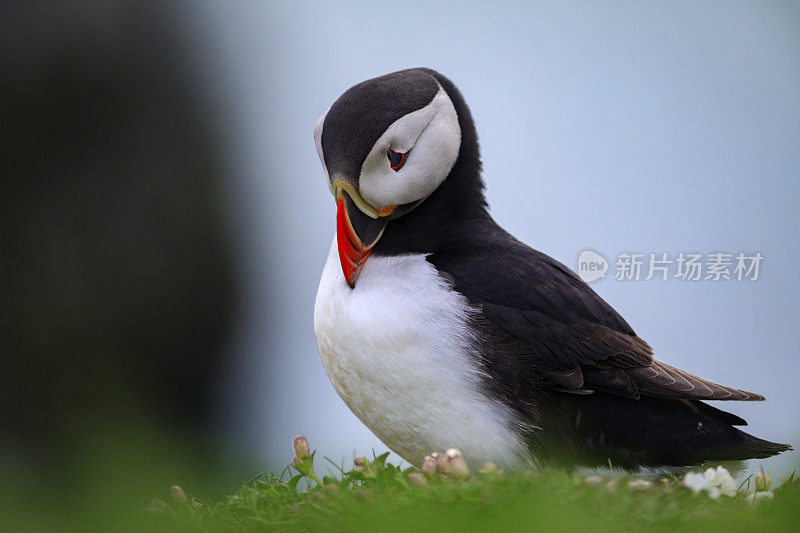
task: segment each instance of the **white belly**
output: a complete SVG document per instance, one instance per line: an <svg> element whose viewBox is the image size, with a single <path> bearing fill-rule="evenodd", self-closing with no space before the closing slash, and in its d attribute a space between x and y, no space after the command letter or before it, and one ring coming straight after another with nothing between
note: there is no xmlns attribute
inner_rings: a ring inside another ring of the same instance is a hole
<svg viewBox="0 0 800 533"><path fill-rule="evenodd" d="M530 461L525 447L514 430L512 414L506 406L490 399L480 391L480 370L470 341L467 323L470 311L466 299L450 288L421 254L396 257L369 257L353 290L345 283L334 239L317 294L314 321L316 335L323 363L336 390L357 417L391 449L412 464L419 466L426 454L454 447L460 449L469 463L474 466L490 460L508 468L521 467Z"/></svg>

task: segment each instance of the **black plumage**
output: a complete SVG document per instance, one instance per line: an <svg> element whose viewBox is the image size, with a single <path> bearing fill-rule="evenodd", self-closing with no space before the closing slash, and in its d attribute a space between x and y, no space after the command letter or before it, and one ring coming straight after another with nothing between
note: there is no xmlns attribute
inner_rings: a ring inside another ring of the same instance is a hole
<svg viewBox="0 0 800 533"><path fill-rule="evenodd" d="M420 75L433 76L448 94L457 111L462 136L458 159L447 178L427 199L405 215L390 222L372 254L377 255L428 254L427 259L476 310L472 322L483 369L485 393L509 405L518 416L519 425L536 456L545 463L596 465L611 463L632 469L641 466L690 465L713 460L728 460L769 457L790 447L758 439L733 427L747 424L741 418L707 405L700 400L764 400L757 394L716 384L654 359L652 350L617 312L566 266L516 240L496 224L488 212L484 197L477 135L469 108L453 83L434 70L414 69L400 73L404 80L413 79L425 86Z"/></svg>

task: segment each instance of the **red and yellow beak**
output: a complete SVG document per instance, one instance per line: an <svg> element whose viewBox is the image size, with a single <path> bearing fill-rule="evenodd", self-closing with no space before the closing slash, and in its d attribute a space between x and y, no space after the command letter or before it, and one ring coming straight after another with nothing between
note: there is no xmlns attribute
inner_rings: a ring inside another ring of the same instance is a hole
<svg viewBox="0 0 800 533"><path fill-rule="evenodd" d="M392 206L377 211L364 201L353 187L338 180L333 183L337 205L337 242L340 261L345 279L350 287L354 288L362 269L372 250L382 235L387 223L387 216L393 210Z"/></svg>

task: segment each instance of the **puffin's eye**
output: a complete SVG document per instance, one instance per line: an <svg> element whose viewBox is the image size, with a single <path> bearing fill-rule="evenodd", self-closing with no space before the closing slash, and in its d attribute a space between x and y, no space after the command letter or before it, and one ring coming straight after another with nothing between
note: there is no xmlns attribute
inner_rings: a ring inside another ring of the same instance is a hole
<svg viewBox="0 0 800 533"><path fill-rule="evenodd" d="M390 149L387 152L387 157L388 157L391 169L397 172L403 165L405 161L407 153L397 152Z"/></svg>

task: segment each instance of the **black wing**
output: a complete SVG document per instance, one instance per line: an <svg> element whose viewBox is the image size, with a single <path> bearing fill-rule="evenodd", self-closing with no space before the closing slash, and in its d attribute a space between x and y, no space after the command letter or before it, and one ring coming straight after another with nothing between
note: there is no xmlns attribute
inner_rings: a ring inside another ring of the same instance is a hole
<svg viewBox="0 0 800 533"><path fill-rule="evenodd" d="M518 372L538 372L536 380L558 390L580 393L596 390L631 398L646 396L675 399L740 400L763 400L763 396L714 383L654 359L651 347L637 335L621 316L572 271L557 261L527 246L498 230L479 239L480 246L462 245L445 253L432 254L427 258L441 272L451 278L456 290L465 295L472 305L481 311L480 318L506 337L498 342L512 344ZM476 243L474 234L469 241Z"/></svg>

